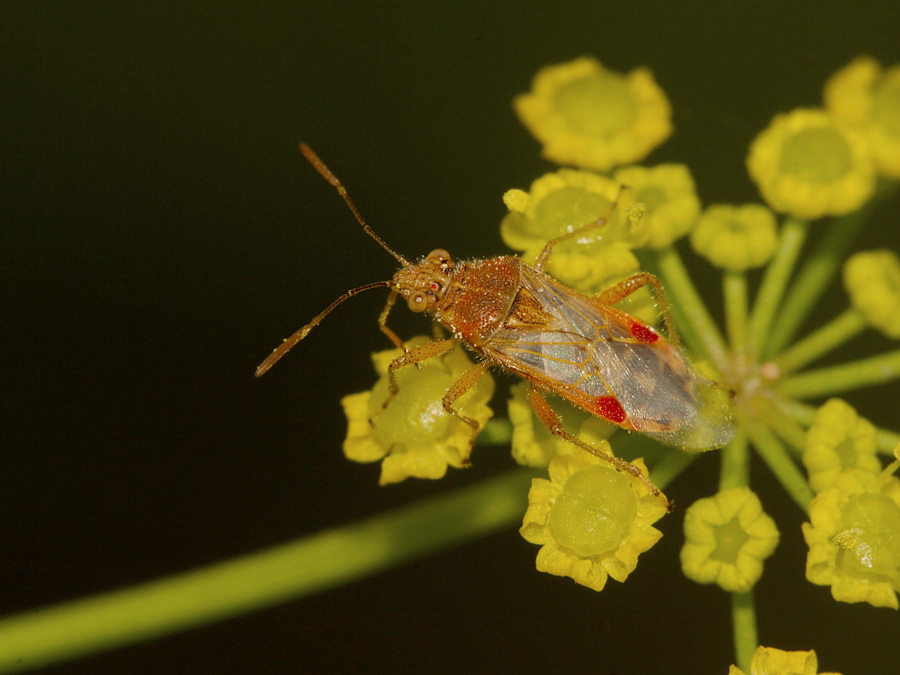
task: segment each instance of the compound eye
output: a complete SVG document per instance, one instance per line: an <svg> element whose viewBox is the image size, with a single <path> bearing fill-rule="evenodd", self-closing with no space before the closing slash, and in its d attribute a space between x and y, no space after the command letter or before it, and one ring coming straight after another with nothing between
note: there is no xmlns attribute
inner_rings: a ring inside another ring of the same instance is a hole
<svg viewBox="0 0 900 675"><path fill-rule="evenodd" d="M414 293L408 297L407 301L409 309L414 312L420 313L426 310L428 305L426 296L421 293Z"/></svg>
<svg viewBox="0 0 900 675"><path fill-rule="evenodd" d="M437 295L442 290L442 286L439 282L435 281L431 281L429 284L429 290Z"/></svg>

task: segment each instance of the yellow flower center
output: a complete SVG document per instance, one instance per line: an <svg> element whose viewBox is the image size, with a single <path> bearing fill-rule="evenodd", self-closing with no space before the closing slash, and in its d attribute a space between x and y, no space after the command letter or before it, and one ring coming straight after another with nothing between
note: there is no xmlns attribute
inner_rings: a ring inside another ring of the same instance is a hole
<svg viewBox="0 0 900 675"><path fill-rule="evenodd" d="M843 438L834 446L834 450L843 467L851 467L857 465L857 457L858 453L856 447L851 438Z"/></svg>
<svg viewBox="0 0 900 675"><path fill-rule="evenodd" d="M554 536L561 545L584 557L599 555L615 549L637 512L637 496L630 484L631 479L624 475L601 467L590 467L577 472L568 479L561 494L556 498L550 512L549 520Z"/></svg>
<svg viewBox="0 0 900 675"><path fill-rule="evenodd" d="M891 136L900 137L900 87L885 87L878 91L874 98L873 111L872 113L874 121L885 131L889 132Z"/></svg>
<svg viewBox="0 0 900 675"><path fill-rule="evenodd" d="M450 386L454 378L448 375L438 366L427 364L416 373L415 386L400 386L398 394L389 406L382 411L381 406L387 395L387 386L373 390L370 405L370 416L375 418L374 434L377 440L385 446L389 446L395 443L412 443L433 441L441 437L452 419L443 409L439 398L429 395L423 395L422 392L441 391ZM407 373L400 377L408 377Z"/></svg>
<svg viewBox="0 0 900 675"><path fill-rule="evenodd" d="M713 527L716 545L710 557L715 560L731 565L737 565L738 556L745 543L749 540L750 536L744 529L736 516L726 524Z"/></svg>
<svg viewBox="0 0 900 675"><path fill-rule="evenodd" d="M838 544L841 548L836 561L836 566L852 573L874 574L886 577L894 584L900 583L900 507L886 496L875 493L863 493L850 500L843 514L843 524L845 529L838 536Z"/></svg>
<svg viewBox="0 0 900 675"><path fill-rule="evenodd" d="M607 72L586 78L576 79L561 86L556 93L555 100L557 108L572 129L581 133L600 136L612 135L630 126L634 118L634 104L625 81L622 77Z"/></svg>
<svg viewBox="0 0 900 675"><path fill-rule="evenodd" d="M787 138L782 149L780 165L781 171L806 181L825 183L833 182L851 171L852 156L850 148L845 138L835 129L830 127L806 128Z"/></svg>
<svg viewBox="0 0 900 675"><path fill-rule="evenodd" d="M636 202L644 204L648 211L652 211L661 205L667 202L669 198L663 189L655 185L649 185L637 190L635 198Z"/></svg>
<svg viewBox="0 0 900 675"><path fill-rule="evenodd" d="M529 225L539 225L539 231L532 233L550 238L566 233L577 227L589 223L607 211L611 202L602 195L576 187L563 187L549 193L535 205L534 217L530 221Z"/></svg>

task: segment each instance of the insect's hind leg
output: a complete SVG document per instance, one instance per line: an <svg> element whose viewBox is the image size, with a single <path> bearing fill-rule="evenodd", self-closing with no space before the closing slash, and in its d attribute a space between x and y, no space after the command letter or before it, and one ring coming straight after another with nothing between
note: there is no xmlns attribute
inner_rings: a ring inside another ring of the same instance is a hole
<svg viewBox="0 0 900 675"><path fill-rule="evenodd" d="M598 449L582 441L567 431L563 426L559 416L542 395L533 385L529 385L528 398L533 410L539 419L551 433L613 465L616 469L627 473L643 482L654 496L660 499L670 512L674 507L674 503L668 500L661 490L645 475L637 467L622 459Z"/></svg>
<svg viewBox="0 0 900 675"><path fill-rule="evenodd" d="M629 277L609 288L595 295L592 299L595 303L607 306L616 304L641 288L648 285L652 286L659 311L663 318L669 340L678 345L678 335L671 314L668 302L660 281L656 276L648 272L640 272Z"/></svg>
<svg viewBox="0 0 900 675"><path fill-rule="evenodd" d="M616 196L611 203L606 213L602 216L569 232L554 238L547 242L532 266L537 270L542 271L554 247L558 244L566 240L580 235L589 230L601 227L607 223L610 217L617 207L619 201L623 192L628 187L624 186L620 186Z"/></svg>

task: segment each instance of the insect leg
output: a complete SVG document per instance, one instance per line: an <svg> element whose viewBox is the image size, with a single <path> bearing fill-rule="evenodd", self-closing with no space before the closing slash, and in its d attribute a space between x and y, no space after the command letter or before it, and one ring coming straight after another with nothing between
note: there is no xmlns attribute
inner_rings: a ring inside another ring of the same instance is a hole
<svg viewBox="0 0 900 675"><path fill-rule="evenodd" d="M665 294L659 279L654 275L648 272L640 272L595 295L592 299L595 303L606 306L616 304L644 286L650 285L654 288L654 293L660 313L663 318L669 340L678 345L678 336Z"/></svg>
<svg viewBox="0 0 900 675"><path fill-rule="evenodd" d="M582 441L570 433L564 428L558 415L534 385L529 385L528 398L535 413L540 420L551 433L584 450L610 463L617 469L631 475L640 480L647 486L651 493L665 503L670 512L674 507L674 503L669 501L659 488L635 466L618 457L600 450Z"/></svg>
<svg viewBox="0 0 900 675"><path fill-rule="evenodd" d="M601 227L605 225L611 215L615 210L625 186L620 186L619 190L615 198L611 203L609 208L604 215L591 222L578 227L572 231L559 236L547 242L535 262L532 266L537 270L542 271L554 247L558 244L566 240L580 235L588 230Z"/></svg>
<svg viewBox="0 0 900 675"><path fill-rule="evenodd" d="M464 465L469 464L469 456L479 430L479 423L474 419L463 414L451 405L470 389L474 386L487 369L486 363L478 363L469 368L448 390L442 398L442 405L444 410L472 428L472 435L468 453L462 460Z"/></svg>
<svg viewBox="0 0 900 675"><path fill-rule="evenodd" d="M378 319L378 324L380 329L393 343L397 347L407 351L402 341L391 328L386 325L387 319L390 312L395 303L398 294L396 290L392 289L387 299L384 307Z"/></svg>
<svg viewBox="0 0 900 675"><path fill-rule="evenodd" d="M427 343L406 351L391 362L388 368L389 386L389 394L381 406L382 411L387 407L400 390L396 378L395 371L400 368L418 363L424 360L438 356L452 349L458 343L454 337L446 340Z"/></svg>

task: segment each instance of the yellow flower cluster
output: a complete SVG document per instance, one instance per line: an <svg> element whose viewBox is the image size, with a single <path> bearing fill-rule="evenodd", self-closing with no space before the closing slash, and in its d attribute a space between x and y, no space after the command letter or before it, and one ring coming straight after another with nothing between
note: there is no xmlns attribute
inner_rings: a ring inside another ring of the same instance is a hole
<svg viewBox="0 0 900 675"><path fill-rule="evenodd" d="M684 521L685 543L681 551L682 570L688 578L703 584L715 583L728 592L748 592L762 574L764 560L773 553L779 541L779 533L773 520L764 512L757 496L748 487L737 487L721 491L713 497L699 500L688 508Z"/></svg>
<svg viewBox="0 0 900 675"><path fill-rule="evenodd" d="M807 579L814 584L830 586L833 598L846 603L867 602L873 606L898 608L897 594L900 590L900 481L893 474L900 465L900 459L883 471L876 455L876 430L843 401L833 399L820 408L807 436L803 460L810 473L810 484L818 493L808 508L810 522L802 524L803 534L809 548L806 569Z"/></svg>
<svg viewBox="0 0 900 675"><path fill-rule="evenodd" d="M857 59L838 72L826 83L824 97L826 107L838 117L861 130L867 139L879 173L889 178L900 179L900 64L885 69L873 58L865 56Z"/></svg>
<svg viewBox="0 0 900 675"><path fill-rule="evenodd" d="M825 672L819 673L817 656L815 651L785 651L769 647L760 646L756 649L751 660L749 674L734 666L730 667L728 675L839 675L839 673L831 672Z"/></svg>
<svg viewBox="0 0 900 675"><path fill-rule="evenodd" d="M443 409L441 400L444 394L472 364L461 348L457 347L443 355L427 360L418 367L405 367L395 371L399 390L388 406L383 406L389 395L388 365L403 353L398 349L379 352L372 355L374 367L380 377L373 389L347 396L341 401L348 420L348 433L344 443L344 453L348 459L359 462L382 461L380 484L398 483L409 477L437 479L445 475L448 466L459 468L466 465L472 448L472 429L464 422L450 415ZM488 405L494 389L493 379L486 373L454 406L483 426L493 414ZM406 343L407 349L429 341L427 337L419 336Z"/></svg>
<svg viewBox="0 0 900 675"><path fill-rule="evenodd" d="M859 252L848 259L844 267L844 284L853 306L863 317L867 324L894 339L900 338L900 259L895 252L888 250Z"/></svg>
<svg viewBox="0 0 900 675"><path fill-rule="evenodd" d="M592 57L583 57L567 63L542 68L534 78L531 92L518 96L514 102L514 107L522 122L543 145L543 157L562 165L569 164L583 168L604 171L616 166L640 160L672 133L671 107L664 93L658 86L649 70L642 67L624 75L607 70Z"/></svg>
<svg viewBox="0 0 900 675"><path fill-rule="evenodd" d="M798 109L790 113L776 116L768 128L753 141L747 161L748 170L767 203L776 211L807 219L842 215L858 210L875 192L875 166L867 141L859 130L821 109Z"/></svg>
<svg viewBox="0 0 900 675"><path fill-rule="evenodd" d="M622 583L636 567L639 554L651 548L662 535L652 524L666 513L666 509L658 497L652 494L645 484L617 471L601 459L585 452L553 456L548 467L549 479L534 479L528 496L529 504L519 533L528 541L541 546L537 559L537 569L554 575L570 577L580 584L600 592L604 587L609 577ZM646 476L647 472L642 459L633 462ZM609 443L604 443L598 449L610 453Z"/></svg>
<svg viewBox="0 0 900 675"><path fill-rule="evenodd" d="M805 219L843 215L858 210L874 194L876 175L894 179L900 178L900 65L884 69L871 57L860 57L835 74L825 85L824 108L803 108L775 117L769 127L757 136L751 145L747 163L749 172L767 202L774 210Z"/></svg>

